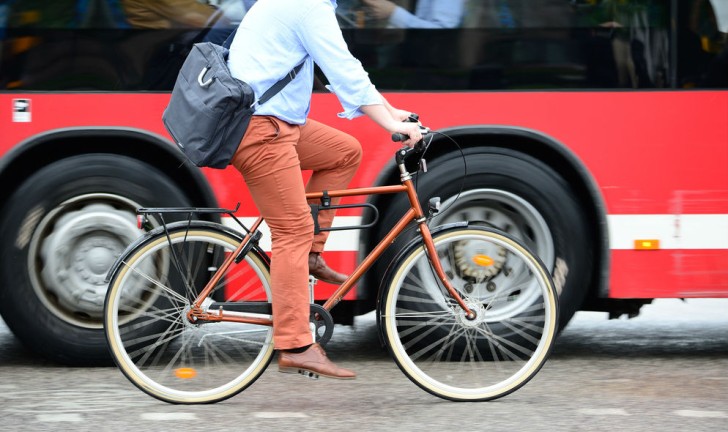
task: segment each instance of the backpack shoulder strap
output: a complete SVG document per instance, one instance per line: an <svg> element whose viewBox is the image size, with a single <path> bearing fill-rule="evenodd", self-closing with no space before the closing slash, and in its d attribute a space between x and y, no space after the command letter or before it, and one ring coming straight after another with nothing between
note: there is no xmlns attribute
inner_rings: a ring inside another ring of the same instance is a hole
<svg viewBox="0 0 728 432"><path fill-rule="evenodd" d="M257 102L257 106L265 103L279 92L290 82L295 78L302 68L306 60L304 60L290 71L288 74L277 82L262 95ZM224 48L229 49L232 43L232 41L237 31L237 26L227 38L222 45Z"/></svg>
<svg viewBox="0 0 728 432"><path fill-rule="evenodd" d="M235 27L232 32L231 32L223 43L222 46L227 49L229 49L232 43L232 41L237 31L238 27Z"/></svg>
<svg viewBox="0 0 728 432"><path fill-rule="evenodd" d="M257 104L262 105L279 92L290 82L295 78L302 68L305 62L305 59L287 74L287 75L277 82L261 96L258 100Z"/></svg>

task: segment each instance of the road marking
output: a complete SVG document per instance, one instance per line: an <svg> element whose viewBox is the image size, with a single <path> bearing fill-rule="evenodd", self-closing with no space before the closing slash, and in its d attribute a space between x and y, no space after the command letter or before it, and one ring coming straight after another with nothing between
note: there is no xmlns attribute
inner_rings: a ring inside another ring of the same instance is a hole
<svg viewBox="0 0 728 432"><path fill-rule="evenodd" d="M724 412L718 411L711 411L689 410L679 410L674 412L674 414L684 417L701 418L728 418L728 414Z"/></svg>
<svg viewBox="0 0 728 432"><path fill-rule="evenodd" d="M45 422L49 423L54 422L82 422L83 418L81 414L73 413L66 413L64 414L41 414L35 417L40 422Z"/></svg>
<svg viewBox="0 0 728 432"><path fill-rule="evenodd" d="M252 415L257 418L273 419L288 418L308 418L309 416L304 413L298 412L257 412Z"/></svg>
<svg viewBox="0 0 728 432"><path fill-rule="evenodd" d="M614 378L612 379L597 379L593 380L593 382L598 383L629 383L634 381L633 379L625 378Z"/></svg>
<svg viewBox="0 0 728 432"><path fill-rule="evenodd" d="M611 416L615 415L622 416L630 416L624 409L612 408L601 408L599 409L579 409L578 412L582 414L588 415L601 416Z"/></svg>
<svg viewBox="0 0 728 432"><path fill-rule="evenodd" d="M141 414L141 420L160 421L165 421L188 420L197 420L196 414L192 413L183 413L178 412L174 413L145 413Z"/></svg>

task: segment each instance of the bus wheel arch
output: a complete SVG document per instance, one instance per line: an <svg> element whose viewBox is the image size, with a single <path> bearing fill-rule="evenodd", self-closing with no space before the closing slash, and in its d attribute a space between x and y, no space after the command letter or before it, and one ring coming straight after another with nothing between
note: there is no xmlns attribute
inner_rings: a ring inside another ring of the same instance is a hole
<svg viewBox="0 0 728 432"><path fill-rule="evenodd" d="M58 129L34 136L18 144L0 160L0 181L4 186L0 191L0 202L4 203L10 193L15 190L34 172L51 163L74 156L100 153L121 155L153 165L183 188L193 201L201 206L213 207L217 205L212 189L199 168L189 162L173 143L158 135L142 130L130 128L100 127L87 127Z"/></svg>
<svg viewBox="0 0 728 432"><path fill-rule="evenodd" d="M453 222L464 214L469 218L481 218L486 214L493 220L481 222L503 229L505 224L517 236L526 235L532 237L530 246L544 259L550 262L556 283L567 283L567 296L562 299L563 327L588 297L596 297L606 290L608 263L608 247L604 206L595 184L581 162L564 146L551 138L533 131L498 126L462 128L442 131L461 145L462 153L446 138L437 136L426 157L431 173L429 183L427 173L420 178L420 197L425 203L430 196L440 196L443 201L443 212L447 214L447 195L458 189L463 167L463 155L466 160L469 179L459 200L460 205L450 209L462 215L443 215L437 223ZM363 297L376 296L378 275L385 270L388 256L384 257L363 285L368 291ZM382 209L392 205L397 209L386 213L400 214L400 207L406 204L388 196L381 196L373 203ZM370 250L393 221L385 219L363 249ZM388 171L381 176L381 183L397 182L396 172L391 165ZM441 190L434 190L437 184L446 185L450 182L459 184ZM565 202L556 206L541 195ZM556 236L549 240L549 228L553 223ZM577 236L574 230L569 233L568 224L576 224L576 232L583 232ZM562 218L569 219L568 223L558 222ZM488 209L476 209L476 203ZM549 221L544 229L543 220ZM565 243L575 243L568 247Z"/></svg>

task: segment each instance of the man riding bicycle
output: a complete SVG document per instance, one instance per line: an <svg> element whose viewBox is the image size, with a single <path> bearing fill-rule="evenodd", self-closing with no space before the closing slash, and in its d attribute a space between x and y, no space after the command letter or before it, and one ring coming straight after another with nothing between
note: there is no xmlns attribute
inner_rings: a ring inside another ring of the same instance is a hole
<svg viewBox="0 0 728 432"><path fill-rule="evenodd" d="M345 189L356 172L363 154L359 142L348 134L308 118L314 79L314 62L323 71L344 109L339 116L350 120L365 114L389 133L402 133L410 138L404 143L411 146L423 137L417 124L405 122L412 113L391 106L372 84L359 61L349 52L335 15L336 0L259 0L245 16L231 44L228 63L233 76L250 84L258 96L302 61L303 67L296 77L277 95L256 111L231 163L242 173L258 209L270 228L272 239L271 277L273 313L274 345L279 352L279 370L283 372L303 371L334 378L349 379L356 377L354 372L337 366L329 360L320 345L313 343L309 322L310 307L308 274L327 282L340 284L347 278L328 267L321 256L328 233L324 231L314 236L314 225L305 192ZM331 227L334 211L325 211L318 217L321 228ZM301 170L313 170L308 184L303 183Z"/></svg>

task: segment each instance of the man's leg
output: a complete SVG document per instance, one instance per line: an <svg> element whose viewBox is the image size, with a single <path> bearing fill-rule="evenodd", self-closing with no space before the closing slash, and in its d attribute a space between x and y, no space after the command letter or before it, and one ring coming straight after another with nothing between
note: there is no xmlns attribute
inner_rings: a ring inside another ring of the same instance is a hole
<svg viewBox="0 0 728 432"><path fill-rule="evenodd" d="M334 128L330 127L309 119L301 129L301 137L298 144L297 149L302 169L312 170L313 174L306 186L306 192L319 192L325 190L334 190L347 188L355 174L362 158L362 151L361 146L355 138ZM309 259L310 273L322 281L339 285L345 281L346 276L329 268L321 256L329 233L325 231L314 236ZM323 228L331 227L335 213L334 211L321 211L318 217L319 225ZM332 204L339 204L340 198L332 199ZM316 204L316 200L311 200L310 204Z"/></svg>
<svg viewBox="0 0 728 432"><path fill-rule="evenodd" d="M301 163L301 169L314 171L306 187L306 192L319 192L325 190L346 189L356 173L362 158L362 149L360 143L353 137L343 132L331 127L309 119L301 129L301 136L296 149ZM317 253L323 252L325 243L329 233L323 232L315 236L311 251ZM321 227L327 228L331 226L335 212L330 210L319 213L319 223ZM338 204L340 198L332 199L332 204ZM317 204L314 199L310 204Z"/></svg>
<svg viewBox="0 0 728 432"><path fill-rule="evenodd" d="M271 276L275 349L292 349L312 344L312 336L309 326L308 255L313 237L313 223L305 196L304 187L296 147L299 136L299 128L273 118L264 116L254 116L244 137L231 163L242 173L258 209L270 228L272 239Z"/></svg>
<svg viewBox="0 0 728 432"><path fill-rule="evenodd" d="M333 378L352 379L356 376L354 372L337 366L328 359L323 349L317 344L312 344L313 340L309 325L308 258L313 238L313 221L306 201L300 165L295 147L300 134L300 128L270 117L254 116L246 134L231 162L243 175L256 205L271 230L272 242L271 276L275 348L281 351L278 359L280 372L308 372Z"/></svg>

